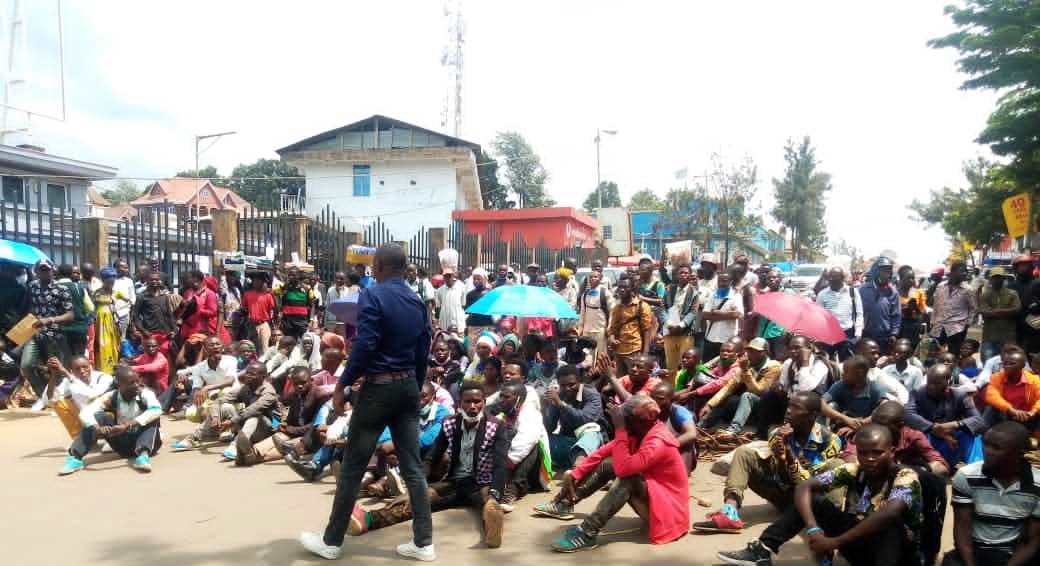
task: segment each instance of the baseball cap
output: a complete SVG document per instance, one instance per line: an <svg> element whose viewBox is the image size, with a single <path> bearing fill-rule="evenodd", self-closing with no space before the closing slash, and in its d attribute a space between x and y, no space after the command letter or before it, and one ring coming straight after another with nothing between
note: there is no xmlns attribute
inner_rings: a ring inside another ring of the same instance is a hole
<svg viewBox="0 0 1040 566"><path fill-rule="evenodd" d="M746 348L753 349L759 351L766 351L768 348L768 342L764 338L758 337L753 339L747 344Z"/></svg>
<svg viewBox="0 0 1040 566"><path fill-rule="evenodd" d="M707 263L718 264L718 259L716 254L708 252L702 254L700 257L700 263Z"/></svg>

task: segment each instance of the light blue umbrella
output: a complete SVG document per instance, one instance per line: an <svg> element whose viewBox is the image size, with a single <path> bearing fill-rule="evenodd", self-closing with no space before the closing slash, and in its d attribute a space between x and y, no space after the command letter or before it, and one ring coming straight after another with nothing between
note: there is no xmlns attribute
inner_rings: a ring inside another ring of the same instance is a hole
<svg viewBox="0 0 1040 566"><path fill-rule="evenodd" d="M3 261L25 265L31 267L41 260L49 260L48 256L43 252L37 248L28 244L10 240L0 239L0 261Z"/></svg>
<svg viewBox="0 0 1040 566"><path fill-rule="evenodd" d="M561 296L549 288L527 285L508 285L493 289L466 310L467 313L494 316L540 317L559 319L577 319L578 315Z"/></svg>

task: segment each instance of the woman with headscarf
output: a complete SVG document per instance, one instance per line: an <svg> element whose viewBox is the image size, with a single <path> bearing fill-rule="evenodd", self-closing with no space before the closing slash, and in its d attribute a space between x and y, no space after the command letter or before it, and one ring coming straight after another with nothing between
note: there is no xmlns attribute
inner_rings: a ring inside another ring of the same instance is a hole
<svg viewBox="0 0 1040 566"><path fill-rule="evenodd" d="M95 366L98 371L111 375L119 360L119 351L121 339L120 332L115 311L115 302L117 297L121 297L120 292L115 290L114 286L117 275L115 269L106 267L101 270L102 287L95 293L94 301L96 309L95 332L95 349L94 354Z"/></svg>

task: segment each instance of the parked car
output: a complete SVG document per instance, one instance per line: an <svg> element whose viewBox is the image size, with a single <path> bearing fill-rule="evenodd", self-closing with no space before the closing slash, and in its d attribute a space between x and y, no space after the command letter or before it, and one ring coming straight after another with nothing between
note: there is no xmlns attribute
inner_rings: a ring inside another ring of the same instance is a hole
<svg viewBox="0 0 1040 566"><path fill-rule="evenodd" d="M815 286L826 269L826 266L822 264L802 264L795 267L790 277L785 280L784 286L797 292L798 294L807 296L812 294Z"/></svg>

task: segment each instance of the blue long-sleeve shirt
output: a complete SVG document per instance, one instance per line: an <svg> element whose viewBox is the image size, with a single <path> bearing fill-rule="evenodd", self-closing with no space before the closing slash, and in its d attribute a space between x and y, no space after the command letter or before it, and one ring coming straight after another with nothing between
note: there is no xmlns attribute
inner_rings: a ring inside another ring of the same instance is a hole
<svg viewBox="0 0 1040 566"><path fill-rule="evenodd" d="M428 310L419 297L399 278L391 278L360 292L358 303L359 312L357 324L358 333L354 341L348 365L338 383L348 387L358 378L367 375L414 370L416 379L421 384L425 378L431 338Z"/></svg>
<svg viewBox="0 0 1040 566"><path fill-rule="evenodd" d="M445 419L451 417L451 412L445 407L437 403L433 403L430 409L433 413L429 418L424 418L420 417L419 428L419 440L420 450L425 450L432 447L441 431ZM391 441L392 439L389 427L386 427L377 441L377 445Z"/></svg>
<svg viewBox="0 0 1040 566"><path fill-rule="evenodd" d="M864 316L863 336L878 339L886 339L899 335L901 323L901 311L899 295L894 286L890 286L884 289L879 289L872 281L861 286L859 290L862 306L864 312L858 316Z"/></svg>

